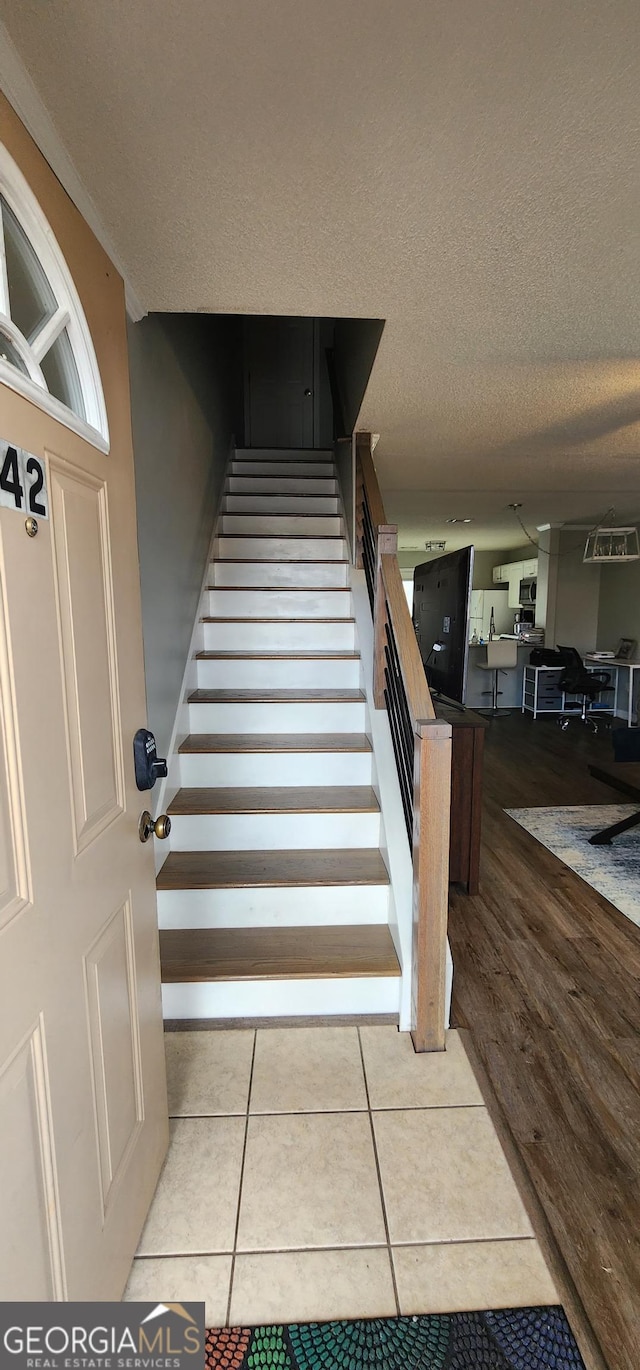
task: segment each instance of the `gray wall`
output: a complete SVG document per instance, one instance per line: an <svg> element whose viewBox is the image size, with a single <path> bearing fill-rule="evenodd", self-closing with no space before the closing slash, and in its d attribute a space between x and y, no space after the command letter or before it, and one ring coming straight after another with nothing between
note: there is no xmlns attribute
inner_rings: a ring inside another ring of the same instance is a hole
<svg viewBox="0 0 640 1370"><path fill-rule="evenodd" d="M576 528L563 531L551 530L548 591L545 646L570 645L584 653L594 650L597 645L601 570L599 566L584 564L583 559L585 535Z"/></svg>
<svg viewBox="0 0 640 1370"><path fill-rule="evenodd" d="M498 560L495 564L501 565L505 565L535 558L538 553L537 539L535 544L530 542L525 543L517 549L512 549L499 555Z"/></svg>
<svg viewBox="0 0 640 1370"><path fill-rule="evenodd" d="M493 570L494 566L502 564L499 554L491 551L480 551L476 549L474 557L473 589L491 589L493 585Z"/></svg>
<svg viewBox="0 0 640 1370"><path fill-rule="evenodd" d="M335 320L333 343L334 363L341 404L344 433L338 436L349 435L354 431L364 397L384 326L384 321L378 320L352 318Z"/></svg>
<svg viewBox="0 0 640 1370"><path fill-rule="evenodd" d="M629 637L640 643L640 562L601 567L599 612L598 617L597 650L615 650L620 637Z"/></svg>
<svg viewBox="0 0 640 1370"><path fill-rule="evenodd" d="M235 343L232 325L223 319L157 314L128 326L131 394L148 720L162 756L167 754L176 713L221 485L230 447L237 385Z"/></svg>
<svg viewBox="0 0 640 1370"><path fill-rule="evenodd" d="M504 564L505 554L500 552L484 551L475 550L474 561L473 589L488 589L493 587L492 572L495 565ZM446 548L444 553L438 552L430 553L408 550L399 550L398 559L404 578L408 578L408 572L412 574L415 567L438 557L446 554Z"/></svg>

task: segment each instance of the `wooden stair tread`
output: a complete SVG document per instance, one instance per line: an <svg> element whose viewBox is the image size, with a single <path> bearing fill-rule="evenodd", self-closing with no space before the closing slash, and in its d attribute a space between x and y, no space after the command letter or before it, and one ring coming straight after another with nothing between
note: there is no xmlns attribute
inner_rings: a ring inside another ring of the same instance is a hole
<svg viewBox="0 0 640 1370"><path fill-rule="evenodd" d="M281 651L219 651L203 650L196 653L196 659L209 660L219 659L224 660L318 660L360 660L360 652L355 650L333 651L323 651L303 650L295 652L288 648Z"/></svg>
<svg viewBox="0 0 640 1370"><path fill-rule="evenodd" d="M265 586L254 585L248 586L230 586L213 584L205 587L209 591L242 592L252 592L257 591L278 594L287 593L298 593L302 594L309 593L350 593L352 587L348 586L276 586L269 585Z"/></svg>
<svg viewBox="0 0 640 1370"><path fill-rule="evenodd" d="M365 698L363 692L355 688L295 688L281 689L239 688L232 687L219 689L196 689L188 695L188 703L254 702L290 703L295 702L313 703L332 702L362 702Z"/></svg>
<svg viewBox="0 0 640 1370"><path fill-rule="evenodd" d="M389 928L384 925L360 925L351 927L337 926L312 927L166 930L159 933L163 982L187 982L271 979L308 979L340 977L400 976L400 969Z"/></svg>
<svg viewBox="0 0 640 1370"><path fill-rule="evenodd" d="M187 736L178 748L182 754L235 753L249 754L270 752L279 753L372 752L371 740L364 733L278 734L227 734L195 733Z"/></svg>
<svg viewBox="0 0 640 1370"><path fill-rule="evenodd" d="M380 852L377 848L219 851L171 851L157 877L157 890L177 890L219 888L269 888L318 886L389 885L389 875Z"/></svg>
<svg viewBox="0 0 640 1370"><path fill-rule="evenodd" d="M244 511L230 510L221 510L220 515L222 519L237 517L245 518L250 517L279 517L307 519L333 519L341 517L337 512L309 511L309 512L286 509L274 509L269 511L261 510L248 510ZM338 498L335 496L327 496L331 498Z"/></svg>
<svg viewBox="0 0 640 1370"><path fill-rule="evenodd" d="M248 491L224 489L223 495L235 498L250 499L257 496L261 499L266 497L275 499L279 498L338 499L337 493L330 491L323 492L289 491L282 490L270 491ZM291 479L295 481L305 477L267 476L250 476L243 477L236 474L229 478L234 479ZM232 510L221 510L222 514L236 512ZM315 477L311 476L306 479L323 479L323 477ZM282 512L289 513L293 511L287 510Z"/></svg>
<svg viewBox="0 0 640 1370"><path fill-rule="evenodd" d="M276 813L348 813L379 812L379 804L373 788L369 786L326 786L218 787L183 787L177 792L168 809L169 815Z"/></svg>
<svg viewBox="0 0 640 1370"><path fill-rule="evenodd" d="M324 559L309 559L305 560L292 558L286 560L287 567L298 565L302 566L319 565L331 567L338 565L345 565L350 564L347 558L336 558L328 561ZM256 558L228 558L212 557L210 561L224 565L272 565L272 561ZM350 585L338 588L350 589ZM243 588L251 589L256 587L248 586Z"/></svg>
<svg viewBox="0 0 640 1370"><path fill-rule="evenodd" d="M242 538L280 540L287 539L294 540L345 540L345 534L317 533L313 534L297 532L289 534L256 532L246 533L238 532L220 531L215 535L219 538ZM324 517L336 517L336 515L328 515ZM222 558L218 560L227 560Z"/></svg>
<svg viewBox="0 0 640 1370"><path fill-rule="evenodd" d="M282 624L297 623L311 624L316 623L354 623L355 619L349 616L333 617L293 617L287 616L271 617L257 616L245 617L228 615L230 616L203 616L200 621L204 623L278 623Z"/></svg>
<svg viewBox="0 0 640 1370"><path fill-rule="evenodd" d="M330 452L328 447L306 447L300 454L295 447L270 448L270 452L277 452L277 456L259 456L252 453L251 448L243 447L240 453L234 451L231 462L262 462L266 467L271 462L310 462L325 466L333 466L333 452ZM286 455L289 451L290 455Z"/></svg>
<svg viewBox="0 0 640 1370"><path fill-rule="evenodd" d="M317 474L305 475L301 473L297 473L292 476L288 476L284 473L269 473L265 474L261 472L249 473L230 472L227 477L227 481L247 480L251 481L258 480L266 481L277 480L290 480L296 483L300 481L320 481L324 480L337 484L337 477L327 474L315 475ZM284 491L279 489L275 494L285 495L289 493L295 495L299 494L303 496L313 497L313 492ZM337 497L337 492L328 491L326 492L316 492L322 497ZM244 491L233 491L228 489L223 492L231 494L238 493L249 494L258 492Z"/></svg>

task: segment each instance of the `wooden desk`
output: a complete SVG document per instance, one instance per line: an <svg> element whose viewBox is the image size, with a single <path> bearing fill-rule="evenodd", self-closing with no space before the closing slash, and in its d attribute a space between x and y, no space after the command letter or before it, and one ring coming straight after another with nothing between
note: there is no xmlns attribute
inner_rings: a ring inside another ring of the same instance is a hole
<svg viewBox="0 0 640 1370"><path fill-rule="evenodd" d="M640 763L628 762L603 762L589 765L589 770L592 775L633 800L640 802ZM610 845L613 838L635 826L640 825L640 809L637 813L593 835L588 841L594 845Z"/></svg>
<svg viewBox="0 0 640 1370"><path fill-rule="evenodd" d="M436 716L452 724L452 757L450 847L449 877L451 882L462 884L469 894L478 894L479 885L483 756L485 731L488 725L486 720L472 710L460 710L434 700Z"/></svg>

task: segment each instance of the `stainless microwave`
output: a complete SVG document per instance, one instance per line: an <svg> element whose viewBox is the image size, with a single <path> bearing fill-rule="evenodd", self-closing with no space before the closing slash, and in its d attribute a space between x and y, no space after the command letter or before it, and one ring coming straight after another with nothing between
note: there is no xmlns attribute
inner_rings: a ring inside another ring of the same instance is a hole
<svg viewBox="0 0 640 1370"><path fill-rule="evenodd" d="M519 594L519 603L521 607L525 607L535 605L536 601L536 592L537 582L536 578L528 578L520 581Z"/></svg>

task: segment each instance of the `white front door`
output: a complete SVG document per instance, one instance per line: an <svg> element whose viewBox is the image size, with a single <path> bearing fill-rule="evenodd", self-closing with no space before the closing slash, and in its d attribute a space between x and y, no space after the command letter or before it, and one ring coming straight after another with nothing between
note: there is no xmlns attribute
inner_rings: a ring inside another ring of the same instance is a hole
<svg viewBox="0 0 640 1370"><path fill-rule="evenodd" d="M35 454L45 466L50 518L39 516L37 536L27 536L25 495L0 508L0 1175L0 1300L105 1299L120 1297L166 1149L167 1121L152 843L140 845L137 819L150 798L136 791L131 738L145 722L145 709L134 493L130 438L105 454L0 384L0 436ZM110 321L113 364L121 368L119 433L128 433L124 315L120 306Z"/></svg>

